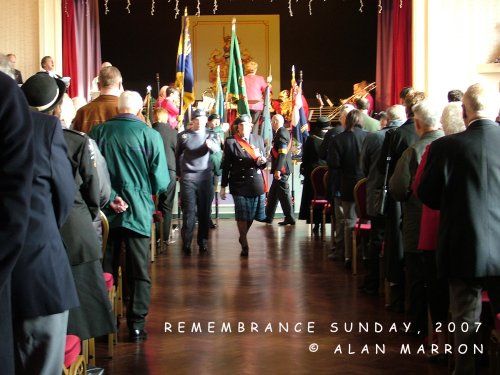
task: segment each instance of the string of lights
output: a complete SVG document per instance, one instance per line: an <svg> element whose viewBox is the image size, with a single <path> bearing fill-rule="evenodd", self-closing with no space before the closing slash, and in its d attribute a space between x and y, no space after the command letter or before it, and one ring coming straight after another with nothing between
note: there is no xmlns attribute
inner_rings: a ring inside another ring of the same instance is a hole
<svg viewBox="0 0 500 375"><path fill-rule="evenodd" d="M212 0L197 0L196 11L195 16L201 16L201 11L202 1L208 2ZM219 0L213 0L213 5L212 10L213 14L216 14L219 9L220 5ZM175 0L174 16L176 20L180 13L179 6L179 0ZM154 16L156 12L156 0L151 0L151 15ZM294 16L294 12L292 8L292 0L288 0L288 8L289 16L292 17ZM312 6L313 0L308 0L308 12L311 17L313 15ZM358 11L362 14L365 6L364 0L359 0L359 7ZM105 14L107 15L110 11L108 2L110 0L104 0L104 4ZM126 9L129 14L131 13L132 0L127 0L127 4ZM379 15L383 11L382 0L378 0L378 11ZM65 14L67 14L67 0L65 0L64 7ZM403 0L399 0L399 8L403 8ZM270 4L274 2L274 0L269 0ZM168 0L168 4L172 2L172 0ZM299 3L299 0L295 0L295 3ZM328 0L323 0L324 3Z"/></svg>

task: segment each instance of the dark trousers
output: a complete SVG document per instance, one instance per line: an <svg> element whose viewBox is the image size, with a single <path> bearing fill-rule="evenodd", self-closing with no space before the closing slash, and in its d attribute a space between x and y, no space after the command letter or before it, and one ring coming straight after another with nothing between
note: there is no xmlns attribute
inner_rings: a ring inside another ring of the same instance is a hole
<svg viewBox="0 0 500 375"><path fill-rule="evenodd" d="M64 358L68 317L68 310L60 313L56 313L51 315L14 319L15 352L16 374L32 374L47 375L60 374ZM2 374L7 374L2 367Z"/></svg>
<svg viewBox="0 0 500 375"><path fill-rule="evenodd" d="M113 248L113 273L116 279L120 258L122 241L125 245L125 266L124 275L129 298L127 306L127 323L129 330L138 329L144 329L146 317L149 309L151 282L148 269L149 262L150 238L124 228L118 228L110 230L110 242Z"/></svg>
<svg viewBox="0 0 500 375"><path fill-rule="evenodd" d="M210 213L213 196L213 180L211 178L199 181L182 180L180 185L181 195L181 201L183 213L183 223L181 233L184 248L190 248L191 246L194 228L196 223L196 218L198 221L198 227L197 240L198 246L206 246L208 241Z"/></svg>
<svg viewBox="0 0 500 375"><path fill-rule="evenodd" d="M176 186L176 171L169 170L170 181L165 192L160 194L159 199L159 208L162 212L164 216L164 221L163 226L165 235L168 241L170 233L171 224L173 215L173 207L175 198Z"/></svg>
<svg viewBox="0 0 500 375"><path fill-rule="evenodd" d="M262 111L258 110L250 110L250 114L252 118L252 122L254 125L252 129L252 134L257 135L261 134L260 133L260 119L262 115Z"/></svg>
<svg viewBox="0 0 500 375"><path fill-rule="evenodd" d="M449 290L448 281L443 278L438 278L437 274L436 255L436 251L424 251L424 274L426 286L426 293L431 317L434 328L438 322L445 324L448 320L449 302Z"/></svg>
<svg viewBox="0 0 500 375"><path fill-rule="evenodd" d="M377 291L379 287L380 275L380 254L384 238L385 226L385 217L370 217L371 226L368 249L366 255L366 259L365 263L367 268L365 278L363 284L365 288L375 291Z"/></svg>
<svg viewBox="0 0 500 375"><path fill-rule="evenodd" d="M411 328L416 331L420 331L420 334L424 335L427 329L427 304L425 284L424 258L422 250L419 252L405 252L405 267L408 285L408 303L407 314L408 318L411 323Z"/></svg>
<svg viewBox="0 0 500 375"><path fill-rule="evenodd" d="M4 284L4 288L0 288L0 334L2 338L0 341L0 360L2 364L2 372L9 374L15 373L14 364L14 347L13 328L11 306L11 282L9 277Z"/></svg>
<svg viewBox="0 0 500 375"><path fill-rule="evenodd" d="M482 308L481 293L483 288L487 288L493 313L494 314L500 313L500 277L489 277L485 278L465 279L449 279L450 303L450 310L452 315L452 319L457 328L454 335L454 347L457 348L461 345L466 345L468 349L465 354L455 353L455 366L454 375L474 375L476 372L475 358L473 349L473 345L477 343L478 336L476 323L480 321L481 310Z"/></svg>
<svg viewBox="0 0 500 375"><path fill-rule="evenodd" d="M267 196L266 213L267 218L273 219L274 217L278 202L279 201L285 216L285 221L294 222L295 218L294 214L292 210L292 206L290 190L288 180L289 176L288 174L282 175L280 180L273 179L272 183Z"/></svg>

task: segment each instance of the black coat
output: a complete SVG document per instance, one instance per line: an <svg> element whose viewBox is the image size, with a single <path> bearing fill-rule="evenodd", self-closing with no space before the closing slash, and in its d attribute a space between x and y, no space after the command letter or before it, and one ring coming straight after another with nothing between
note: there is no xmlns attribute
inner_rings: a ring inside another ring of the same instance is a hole
<svg viewBox="0 0 500 375"><path fill-rule="evenodd" d="M314 193L311 178L311 173L317 166L326 166L326 160L322 159L319 154L320 147L324 138L324 133L319 131L315 134L309 136L304 144L303 150L302 161L300 168L300 173L304 176L303 185L299 215L299 220L306 220L309 224L310 218L310 202L313 198ZM315 223L319 223L320 217L317 213L314 217Z"/></svg>
<svg viewBox="0 0 500 375"><path fill-rule="evenodd" d="M357 126L350 131L346 131L336 136L330 145L329 154L329 158L331 158L331 166L338 171L340 175L340 186L341 200L346 201L354 201L353 190L357 182L365 176L360 167L360 157L363 142L368 133Z"/></svg>
<svg viewBox="0 0 500 375"><path fill-rule="evenodd" d="M390 125L378 131L368 134L363 143L360 157L361 169L364 175L368 179L366 187L367 211L368 215L377 216L378 214L374 206L374 193L376 189L381 189L384 183L385 170L384 168L384 173L381 173L378 166L380 157L386 160L386 156L381 156L382 146L387 132L395 130L402 122L391 122ZM388 178L387 185L389 180Z"/></svg>
<svg viewBox="0 0 500 375"><path fill-rule="evenodd" d="M234 137L230 137L225 140L222 164L222 170L221 187L229 186L231 195L252 196L258 196L265 193L263 175L266 164L257 167L256 162L239 144ZM260 151L261 155L265 155L265 149L263 139L258 135L251 134L249 138L249 143Z"/></svg>
<svg viewBox="0 0 500 375"><path fill-rule="evenodd" d="M80 302L80 306L69 311L68 324L68 334L77 335L83 340L93 337L99 337L115 331L115 326L112 311L103 277L103 271L101 263L102 253L102 247L92 223L92 219L99 215L100 190L95 157L89 146L89 138L85 134L70 130L64 130L64 135L68 148L68 155L72 168L77 191L73 207L69 216L61 229L61 233L67 249Z"/></svg>
<svg viewBox="0 0 500 375"><path fill-rule="evenodd" d="M291 149L290 144L291 136L289 131L284 127L280 127L273 135L271 155L271 173L273 173L277 170L281 171L283 175L289 175L292 170L292 161L290 149Z"/></svg>
<svg viewBox="0 0 500 375"><path fill-rule="evenodd" d="M170 125L162 123L153 123L153 129L157 130L160 134L164 145L168 168L171 171L176 171L176 163L175 154L177 142L177 138L178 134L177 130L171 128Z"/></svg>
<svg viewBox="0 0 500 375"><path fill-rule="evenodd" d="M67 151L60 122L56 117L37 112L32 112L35 146L35 162L30 209L28 234L23 251L14 269L12 290L14 297L13 313L19 317L29 318L59 313L79 305L68 257L59 232L60 228L68 216L73 205L76 190L70 164L67 157Z"/></svg>
<svg viewBox="0 0 500 375"><path fill-rule="evenodd" d="M34 162L33 131L32 120L25 97L13 79L0 72L0 192L0 241L1 245L0 256L0 338L0 360L2 364L2 373L9 374L14 373L14 360L11 307L11 294L11 282L12 272L23 248L28 228L33 175Z"/></svg>
<svg viewBox="0 0 500 375"><path fill-rule="evenodd" d="M490 276L500 276L500 206L499 202L500 182L500 159L497 154L500 143L500 127L492 120L482 119L474 122L463 132L438 139L431 144L426 165L418 191L418 195L424 204L434 209L439 209L441 213L437 253L438 274L450 278L470 278Z"/></svg>

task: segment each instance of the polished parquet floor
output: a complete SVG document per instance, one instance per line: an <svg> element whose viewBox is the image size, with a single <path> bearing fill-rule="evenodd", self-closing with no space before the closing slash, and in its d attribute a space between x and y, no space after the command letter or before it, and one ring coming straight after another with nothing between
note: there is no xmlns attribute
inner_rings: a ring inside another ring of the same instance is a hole
<svg viewBox="0 0 500 375"><path fill-rule="evenodd" d="M362 295L358 290L363 275L353 276L343 268L343 263L329 261L330 235L311 237L308 225L299 221L296 226L279 227L276 219L274 225L255 223L249 233L250 255L248 259L240 258L236 223L229 219L219 219L217 229L212 230L208 254L201 256L195 252L186 258L181 251L181 242L177 230L176 239L151 265L152 293L150 312L147 322L148 340L141 343L127 343L126 323L122 320L113 360L105 358L106 344L98 342L97 365L105 369L105 374L116 375L129 374L220 375L233 374L250 375L285 374L298 375L321 374L405 374L435 375L448 373L446 366L429 364L424 354L417 353L421 340L394 331L404 320L404 315L387 311L383 297ZM401 354L401 346L408 344L412 354Z"/></svg>

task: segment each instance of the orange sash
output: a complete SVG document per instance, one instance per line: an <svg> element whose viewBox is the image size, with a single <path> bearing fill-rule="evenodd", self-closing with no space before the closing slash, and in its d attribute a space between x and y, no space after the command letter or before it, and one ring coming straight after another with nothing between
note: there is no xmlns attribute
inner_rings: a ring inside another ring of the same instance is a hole
<svg viewBox="0 0 500 375"><path fill-rule="evenodd" d="M235 139L242 148L256 161L257 161L258 157L256 156L254 148L247 142L241 138L238 134L235 134L234 137ZM264 185L264 189L267 194L268 191L268 184L267 179L262 170L261 173L263 180Z"/></svg>

